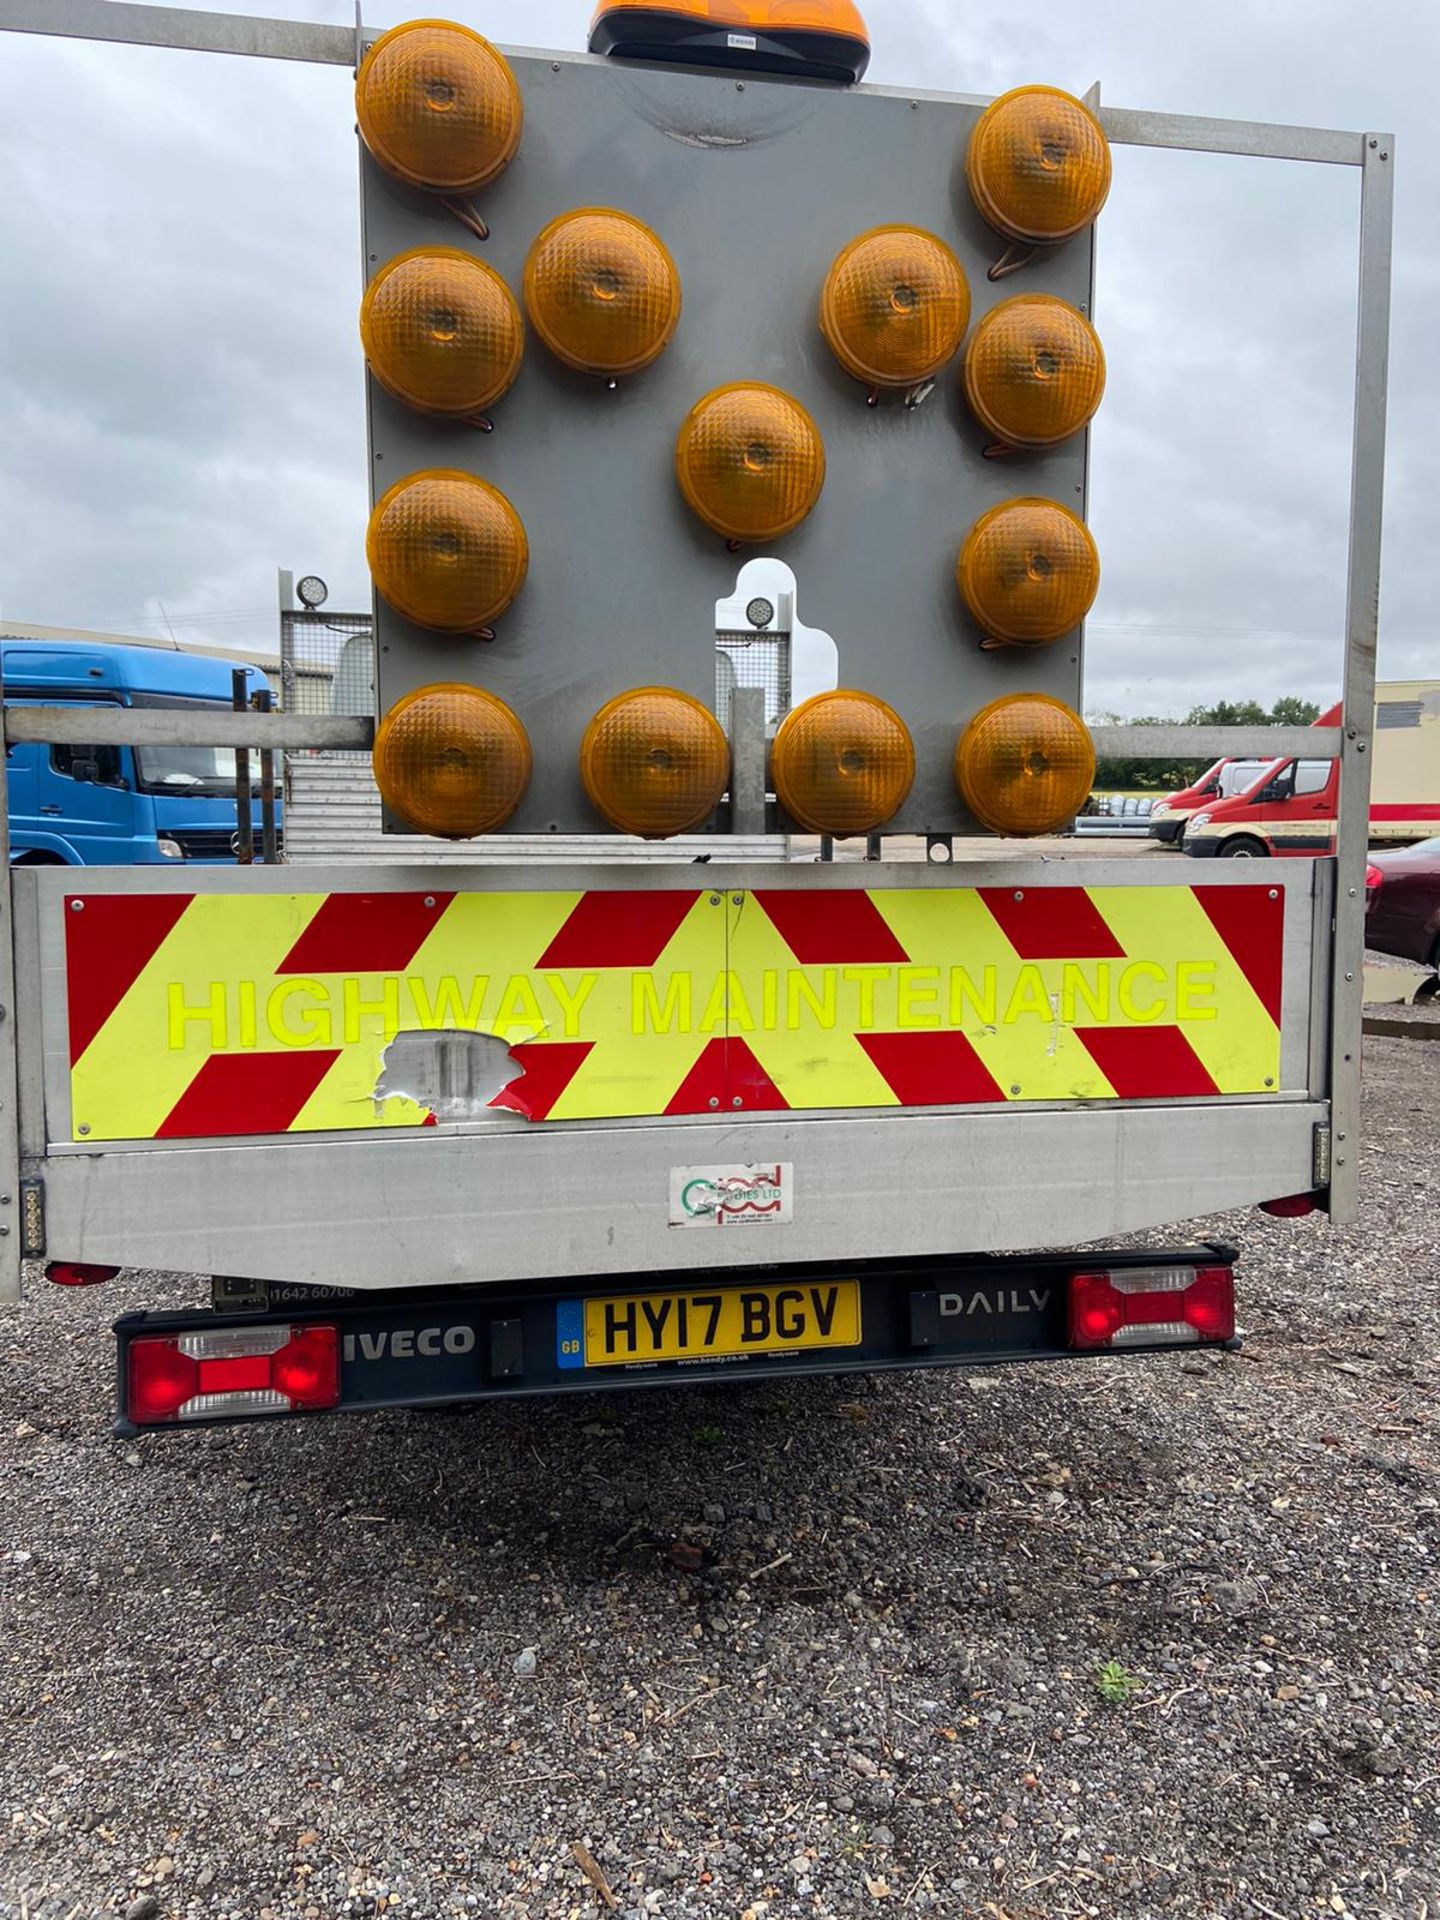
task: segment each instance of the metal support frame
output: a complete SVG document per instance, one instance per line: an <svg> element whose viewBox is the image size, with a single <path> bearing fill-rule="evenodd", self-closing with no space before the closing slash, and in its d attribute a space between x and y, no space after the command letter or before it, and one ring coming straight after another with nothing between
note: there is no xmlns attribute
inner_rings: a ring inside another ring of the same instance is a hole
<svg viewBox="0 0 1440 1920"><path fill-rule="evenodd" d="M1340 799L1336 854L1335 952L1332 976L1332 1167L1329 1210L1337 1222L1351 1221L1358 1213L1363 957L1381 558L1393 227L1393 140L1378 132L1365 137L1363 152L1356 372Z"/></svg>
<svg viewBox="0 0 1440 1920"><path fill-rule="evenodd" d="M159 744L250 748L258 750L333 749L370 750L376 725L367 716L231 713L226 710L76 709L72 707L25 706L9 709L4 713L3 738L10 744L25 742L133 745ZM1091 729L1097 755L1156 760L1179 758L1337 758L1341 756L1342 729L1290 726L1207 727L1203 726L1132 727L1119 725ZM760 694L761 780L763 776L763 689L736 689L736 699L753 691ZM763 832L761 825L736 832ZM741 753L732 736L732 750Z"/></svg>
<svg viewBox="0 0 1440 1920"><path fill-rule="evenodd" d="M15 892L11 883L7 785L4 753L0 751L0 1303L21 1298L22 1239L19 1208L21 1167L19 1121L19 1037L16 1026L16 955Z"/></svg>
<svg viewBox="0 0 1440 1920"><path fill-rule="evenodd" d="M765 694L763 687L735 687L731 693L730 734L732 768L730 832L736 835L764 834L766 830L766 796L767 774Z"/></svg>
<svg viewBox="0 0 1440 1920"><path fill-rule="evenodd" d="M154 745L264 749L370 749L374 739L375 723L366 717L276 713L237 712L217 706L212 709L87 708L30 706L5 709L3 730L6 743Z"/></svg>
<svg viewBox="0 0 1440 1920"><path fill-rule="evenodd" d="M1108 136L1116 144L1258 157L1361 168L1360 270L1343 726L1338 729L1101 728L1095 734L1099 752L1141 758L1310 755L1341 759L1342 781L1335 875L1334 960L1330 979L1332 1172L1331 1211L1340 1221L1353 1218L1357 1206L1364 889L1376 668L1393 204L1393 140L1386 134L1277 126L1105 107L1099 110ZM0 30L352 67L369 37L354 29L106 0L0 0ZM5 740L153 742L235 746L367 748L373 739L373 723L357 719L126 711L107 714L28 708L4 714ZM19 1193L15 1047L13 1039L0 1047L0 1300L18 1294L20 1240L13 1211ZM4 767L0 756L0 1019L14 1031L14 900L9 876ZM904 97L922 100L958 97L907 89ZM113 1155L94 1162L99 1180ZM592 56L564 54L552 58L585 61ZM1087 1116L1066 1116L1077 1128Z"/></svg>

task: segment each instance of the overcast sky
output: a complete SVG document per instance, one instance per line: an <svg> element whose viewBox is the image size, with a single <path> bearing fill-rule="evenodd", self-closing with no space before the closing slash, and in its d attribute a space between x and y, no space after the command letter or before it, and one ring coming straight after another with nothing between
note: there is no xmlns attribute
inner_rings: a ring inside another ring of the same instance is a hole
<svg viewBox="0 0 1440 1920"><path fill-rule="evenodd" d="M212 645L274 646L276 566L324 574L337 609L369 601L363 556L366 459L356 316L359 244L350 76L342 70L5 36L0 59L0 620L176 634ZM1111 382L1094 434L1092 518L1106 573L1090 632L1087 708L1160 713L1223 697L1336 696L1343 620L1358 194L1355 171L1121 149L1100 232L1099 320ZM1217 0L1181 8L1147 1L863 0L875 48L871 80L986 94L1038 79L1081 92L1098 78L1110 105L1394 132L1398 140L1396 282L1380 667L1384 678L1440 674L1433 594L1440 476L1440 146L1433 137L1440 14L1434 0ZM585 43L589 0L495 0L454 13L500 42L577 49ZM352 0L231 1L228 9L342 23ZM368 0L366 24L388 25L422 9Z"/></svg>

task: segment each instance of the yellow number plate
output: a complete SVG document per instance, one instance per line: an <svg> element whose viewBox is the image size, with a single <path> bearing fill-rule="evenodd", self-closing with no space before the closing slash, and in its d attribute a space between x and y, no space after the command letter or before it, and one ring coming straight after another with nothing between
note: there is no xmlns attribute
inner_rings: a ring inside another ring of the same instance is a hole
<svg viewBox="0 0 1440 1920"><path fill-rule="evenodd" d="M562 1369L628 1365L858 1346L862 1338L859 1282L851 1280L748 1288L729 1288L561 1303L557 1310L557 1360Z"/></svg>

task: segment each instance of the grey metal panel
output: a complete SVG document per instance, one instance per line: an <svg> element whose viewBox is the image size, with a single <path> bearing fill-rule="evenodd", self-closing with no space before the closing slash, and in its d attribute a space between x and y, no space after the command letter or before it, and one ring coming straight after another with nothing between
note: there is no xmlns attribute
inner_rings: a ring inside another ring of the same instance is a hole
<svg viewBox="0 0 1440 1920"><path fill-rule="evenodd" d="M4 737L7 742L208 746L367 750L373 741L374 723L368 718L291 713L236 713L218 706L212 711L196 708L186 709L82 708L40 705L7 707L4 711Z"/></svg>
<svg viewBox="0 0 1440 1920"><path fill-rule="evenodd" d="M30 32L64 37L354 66L356 37L354 29L163 6L123 4L118 0L0 0L0 30Z"/></svg>
<svg viewBox="0 0 1440 1920"><path fill-rule="evenodd" d="M1361 1047L1366 865L1368 845L1380 577L1389 339L1393 205L1393 142L1389 134L1367 136L1362 181L1359 300L1347 609L1341 795L1336 851L1336 927L1332 998L1334 1136L1330 1206L1333 1218L1346 1223L1358 1216Z"/></svg>
<svg viewBox="0 0 1440 1920"><path fill-rule="evenodd" d="M722 1261L737 1270L771 1263L1059 1246L1162 1226L1309 1188L1313 1132L1327 1108L1306 1102L1281 1108L1245 1106L701 1124L681 1132L634 1127L546 1135L541 1153L533 1136L318 1142L56 1158L47 1163L48 1226L57 1257L368 1288L642 1272L679 1273ZM797 1211L793 1224L728 1235L722 1250L703 1233L668 1228L668 1172L671 1165L793 1162Z"/></svg>
<svg viewBox="0 0 1440 1920"><path fill-rule="evenodd" d="M1091 732L1099 758L1153 759L1190 758L1202 759L1239 758L1273 759L1294 757L1339 758L1342 736L1340 728L1285 726L1262 727L1122 726L1095 727Z"/></svg>
<svg viewBox="0 0 1440 1920"><path fill-rule="evenodd" d="M1362 161L1362 135L1354 132L1101 107L1099 116L1108 136L1115 144L1228 154L1315 163L1359 166Z"/></svg>
<svg viewBox="0 0 1440 1920"><path fill-rule="evenodd" d="M422 417L370 382L373 493L426 466L455 466L484 475L512 499L531 537L529 580L490 644L425 633L378 603L380 710L427 681L460 680L496 691L517 710L537 746L531 791L511 824L519 833L598 827L578 778L578 747L588 719L617 691L662 680L714 704L715 602L734 593L739 566L766 547L733 554L689 512L673 475L675 437L692 405L717 385L750 378L783 387L810 408L827 443L828 484L810 519L772 549L795 571L807 619L836 639L842 683L882 694L912 726L919 761L915 793L892 825L902 833L964 824L951 770L958 730L977 709L1003 693L1035 689L1080 705L1080 635L1047 649L982 652L953 578L960 545L979 513L1024 491L1083 506L1085 436L1054 450L983 459L987 437L966 406L956 363L922 407L867 406L865 388L842 371L818 329L818 298L830 264L847 241L872 226L906 220L937 233L956 250L970 280L976 322L1001 299L1042 290L1088 306L1091 242L1086 234L997 286L985 277L1004 246L978 216L964 183L962 160L979 108L959 102L570 58L517 56L514 67L526 100L525 138L516 162L480 199L493 238L482 249L435 198L404 188L363 157L365 262L371 276L405 249L435 243L480 253L517 290L530 244L549 219L575 205L616 205L660 232L676 259L686 298L678 335L657 365L617 388L564 370L533 337L517 385L493 407L494 433Z"/></svg>

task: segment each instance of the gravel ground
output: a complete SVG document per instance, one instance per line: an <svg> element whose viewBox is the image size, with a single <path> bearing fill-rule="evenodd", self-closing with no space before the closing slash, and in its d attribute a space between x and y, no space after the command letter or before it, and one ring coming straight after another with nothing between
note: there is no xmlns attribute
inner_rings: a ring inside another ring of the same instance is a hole
<svg viewBox="0 0 1440 1920"><path fill-rule="evenodd" d="M574 1858L585 1847L622 1916L845 1916L896 1911L991 1920L1093 1915L1440 1917L1440 1701L1434 1669L1440 1476L1435 1378L1440 1277L1440 1108L1433 1046L1395 1038L1368 1043L1367 1212L1354 1231L1248 1215L1204 1224L1244 1244L1246 1352L508 1406L451 1419L395 1415L118 1444L106 1435L108 1322L121 1308L194 1300L196 1282L135 1275L78 1297L42 1287L1 1319L0 1778L0 1913L47 1920L115 1913L262 1920L349 1915L599 1916L608 1903Z"/></svg>

